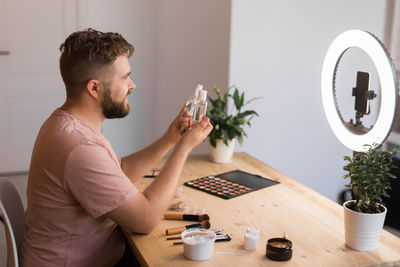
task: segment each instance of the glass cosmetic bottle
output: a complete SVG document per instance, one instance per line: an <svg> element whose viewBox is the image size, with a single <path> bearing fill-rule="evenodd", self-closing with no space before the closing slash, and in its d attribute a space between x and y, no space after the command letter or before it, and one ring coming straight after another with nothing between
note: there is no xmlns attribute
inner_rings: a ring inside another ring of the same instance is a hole
<svg viewBox="0 0 400 267"><path fill-rule="evenodd" d="M196 101L195 105L194 120L201 120L203 116L206 116L207 102L207 91L205 90L200 90L198 101Z"/></svg>
<svg viewBox="0 0 400 267"><path fill-rule="evenodd" d="M199 95L199 91L202 90L203 86L200 84L198 84L195 90L195 91L192 96L190 96L186 103L187 110L192 112L193 114L193 118L195 118L195 107L196 103L198 100Z"/></svg>

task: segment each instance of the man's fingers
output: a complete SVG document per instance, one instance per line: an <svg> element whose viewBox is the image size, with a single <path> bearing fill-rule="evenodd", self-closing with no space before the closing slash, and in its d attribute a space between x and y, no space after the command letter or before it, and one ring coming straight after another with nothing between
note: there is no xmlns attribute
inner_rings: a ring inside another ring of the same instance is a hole
<svg viewBox="0 0 400 267"><path fill-rule="evenodd" d="M181 117L188 118L192 118L193 116L193 112L189 110L185 109L181 114Z"/></svg>
<svg viewBox="0 0 400 267"><path fill-rule="evenodd" d="M206 133L208 134L212 129L213 128L209 120L209 118L205 117L203 119L197 123L195 123L192 127L197 129L198 128L201 132Z"/></svg>
<svg viewBox="0 0 400 267"><path fill-rule="evenodd" d="M201 119L201 123L204 127L210 124L210 121L208 117L204 117Z"/></svg>
<svg viewBox="0 0 400 267"><path fill-rule="evenodd" d="M189 119L184 121L179 124L178 131L181 135L185 133L186 131L187 130L192 128L192 119Z"/></svg>
<svg viewBox="0 0 400 267"><path fill-rule="evenodd" d="M187 116L189 115L190 117L193 113L190 109L189 111L186 105L181 109L181 113Z"/></svg>
<svg viewBox="0 0 400 267"><path fill-rule="evenodd" d="M209 122L209 118L206 122L205 128L203 130L206 134L207 132L207 135L210 133L213 128L212 124Z"/></svg>
<svg viewBox="0 0 400 267"><path fill-rule="evenodd" d="M178 130L178 132L182 135L185 133L188 128L185 126L181 126Z"/></svg>
<svg viewBox="0 0 400 267"><path fill-rule="evenodd" d="M182 117L180 121L185 122L187 122L192 119L192 116L184 116L186 117Z"/></svg>
<svg viewBox="0 0 400 267"><path fill-rule="evenodd" d="M188 112L186 105L184 105L179 112L177 117L179 118L180 117L184 117L186 112Z"/></svg>

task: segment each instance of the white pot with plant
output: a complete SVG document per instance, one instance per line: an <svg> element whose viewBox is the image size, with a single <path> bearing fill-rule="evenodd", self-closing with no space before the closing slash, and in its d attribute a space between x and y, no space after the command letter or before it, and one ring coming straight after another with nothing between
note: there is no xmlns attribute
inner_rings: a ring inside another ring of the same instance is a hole
<svg viewBox="0 0 400 267"><path fill-rule="evenodd" d="M236 87L230 87L224 94L221 94L221 90L218 86L214 86L213 90L217 95L215 99L208 97L210 106L207 110L207 116L214 127L209 136L211 160L218 163L224 163L231 162L236 140L242 145L243 140L243 136L247 136L244 130L245 125L251 126L250 121L253 117L259 115L253 110L249 110L243 111L243 107L247 105L258 98L253 98L245 102L244 96L244 92L240 93ZM233 100L233 104L231 112L227 111L229 98ZM233 88L235 89L232 95L228 92Z"/></svg>
<svg viewBox="0 0 400 267"><path fill-rule="evenodd" d="M354 200L347 201L343 204L344 210L345 244L349 247L361 251L370 251L374 250L378 247L380 235L382 230L387 210L382 201L382 197L389 197L388 190L390 190L390 179L397 178L389 172L394 167L393 159L397 153L396 149L390 152L380 150L373 146L370 146L367 152L356 152L352 158L345 156L344 159L349 162L343 169L348 172L343 178L350 178L350 183L345 186L352 188L352 193Z"/></svg>

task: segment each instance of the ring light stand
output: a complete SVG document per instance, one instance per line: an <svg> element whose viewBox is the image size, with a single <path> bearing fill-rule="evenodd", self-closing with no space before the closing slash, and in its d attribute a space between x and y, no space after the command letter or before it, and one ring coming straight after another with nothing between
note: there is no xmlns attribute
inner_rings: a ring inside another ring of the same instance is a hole
<svg viewBox="0 0 400 267"><path fill-rule="evenodd" d="M396 74L393 62L383 44L372 34L368 32L360 30L350 30L341 34L333 41L328 50L324 60L321 78L321 87L323 104L326 115L331 128L337 137L345 146L354 151L361 152L368 150L366 145L377 146L381 145L389 135L394 123L393 123L397 113L398 93ZM362 116L369 113L368 106L368 100L372 99L377 95L372 91L368 91L368 86L365 86L366 78L362 78L363 73L358 73L357 80L357 86L353 90L353 94L356 98L356 122L344 122L337 103L335 83L338 65L343 54L351 47L357 47L361 49L369 55L377 70L381 87L381 102L378 117L372 129L363 128L361 121Z"/></svg>

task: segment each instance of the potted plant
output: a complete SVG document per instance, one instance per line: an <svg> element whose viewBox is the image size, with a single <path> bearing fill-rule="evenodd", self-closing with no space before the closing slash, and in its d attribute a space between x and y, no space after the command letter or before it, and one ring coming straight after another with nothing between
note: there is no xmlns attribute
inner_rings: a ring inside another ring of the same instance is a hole
<svg viewBox="0 0 400 267"><path fill-rule="evenodd" d="M349 163L342 168L348 173L343 178L350 178L350 182L345 186L351 188L354 200L347 201L343 204L344 208L345 240L347 246L360 251L368 251L375 250L378 246L380 235L384 222L387 210L382 201L382 197L389 197L388 190L390 190L390 179L396 178L390 171L394 166L393 159L397 153L396 149L390 152L380 150L375 146L369 146L368 151L364 152L355 152L352 158L345 156L343 159Z"/></svg>
<svg viewBox="0 0 400 267"><path fill-rule="evenodd" d="M207 108L207 116L214 127L209 136L211 160L215 162L222 163L231 162L236 139L241 145L243 141L243 136L247 136L244 130L245 125L251 126L250 121L253 117L259 115L253 110L243 110L244 107L254 100L258 99L258 97L245 101L244 91L240 93L236 87L232 86L223 94L221 94L221 90L218 86L214 86L213 90L216 94L216 98L214 99L209 96L208 99L211 107ZM228 113L227 110L227 104L229 99L233 100L233 104L232 111ZM230 94L230 90L234 88L233 94Z"/></svg>

